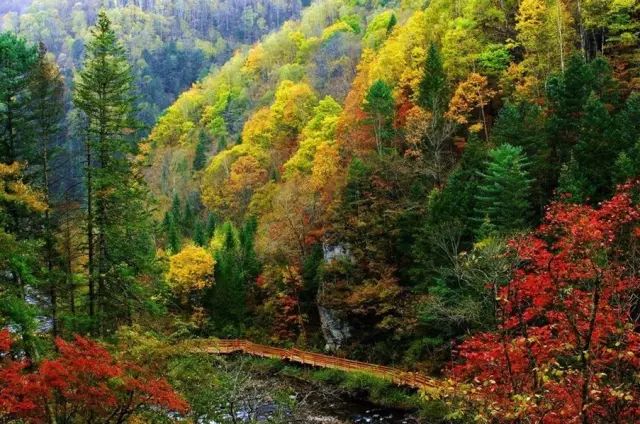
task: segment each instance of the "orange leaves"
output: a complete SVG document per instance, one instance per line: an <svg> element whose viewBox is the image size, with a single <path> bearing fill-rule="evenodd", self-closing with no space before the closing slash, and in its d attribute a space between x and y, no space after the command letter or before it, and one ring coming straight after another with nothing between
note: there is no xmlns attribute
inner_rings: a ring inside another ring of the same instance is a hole
<svg viewBox="0 0 640 424"><path fill-rule="evenodd" d="M476 73L471 73L467 79L459 84L450 103L448 112L446 113L446 117L460 124L468 124L471 113L477 109L484 109L496 92L488 87L488 81L486 77Z"/></svg>

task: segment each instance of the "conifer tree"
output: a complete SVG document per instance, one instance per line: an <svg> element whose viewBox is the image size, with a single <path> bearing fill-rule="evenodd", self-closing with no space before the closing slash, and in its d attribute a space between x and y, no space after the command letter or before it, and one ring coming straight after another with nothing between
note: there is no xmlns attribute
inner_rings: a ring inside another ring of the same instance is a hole
<svg viewBox="0 0 640 424"><path fill-rule="evenodd" d="M206 241L205 229L204 229L202 221L198 219L195 224L193 234L193 239L196 244L197 245L202 247L205 246L207 239Z"/></svg>
<svg viewBox="0 0 640 424"><path fill-rule="evenodd" d="M529 199L532 180L529 177L527 160L522 148L504 144L490 151L486 171L480 173L481 179L476 197L475 216L477 224L477 236L483 236L492 231L503 234L524 229L529 225L529 221L531 208Z"/></svg>
<svg viewBox="0 0 640 424"><path fill-rule="evenodd" d="M369 116L368 121L373 127L377 150L379 155L382 155L385 144L393 135L392 123L395 111L395 103L390 85L381 80L377 80L372 85L367 92L364 100L363 109Z"/></svg>
<svg viewBox="0 0 640 424"><path fill-rule="evenodd" d="M23 139L30 134L24 129L27 119L25 108L27 104L26 92L29 81L29 73L37 58L36 49L27 44L25 40L11 33L0 33L0 103L3 107L0 107L0 161L9 164L17 160L25 160L25 152L33 145L30 140Z"/></svg>
<svg viewBox="0 0 640 424"><path fill-rule="evenodd" d="M198 144L197 144L194 157L193 165L193 169L196 171L202 170L206 164L207 160L206 155L207 146L209 142L206 134L203 130L199 136Z"/></svg>
<svg viewBox="0 0 640 424"><path fill-rule="evenodd" d="M130 321L133 312L134 292L139 289L136 281L141 275L152 271L153 248L150 244L150 217L145 203L146 191L141 176L136 173L130 158L134 148L128 136L136 125L134 118L133 76L123 48L120 44L105 12L100 11L96 26L91 30L92 37L86 46L86 56L83 68L79 73L75 86L74 103L86 116L86 180L88 267L89 279L89 315L99 324L106 324L104 318L109 314L110 324L117 324L118 320ZM99 325L98 330L102 330L105 326Z"/></svg>
<svg viewBox="0 0 640 424"><path fill-rule="evenodd" d="M211 240L214 234L216 228L217 222L216 217L212 212L208 214L206 227L205 234L207 241Z"/></svg>
<svg viewBox="0 0 640 424"><path fill-rule="evenodd" d="M491 139L496 146L507 144L522 148L530 162L529 174L536 180L532 187L532 199L535 203L534 207L537 212L537 216L542 216L543 208L548 202L549 196L553 189L552 184L549 180L549 160L550 152L548 143L544 130L545 120L542 108L534 104L523 101L517 104L507 103L500 112L496 123L492 131Z"/></svg>
<svg viewBox="0 0 640 424"><path fill-rule="evenodd" d="M29 120L34 142L31 156L30 169L31 178L35 186L41 190L45 202L48 206L44 213L43 231L44 247L43 253L46 272L45 280L47 281L52 325L52 332L55 338L58 332L57 305L58 296L54 271L54 266L57 260L55 233L57 224L53 215L54 207L52 180L54 176L52 168L58 152L57 145L61 130L62 121L64 117L64 84L58 66L47 57L46 47L41 42L39 46L37 59L30 75L29 87L30 97L29 107L30 113Z"/></svg>
<svg viewBox="0 0 640 424"><path fill-rule="evenodd" d="M448 96L447 78L444 69L442 57L438 48L435 43L431 43L429 49L424 69L424 73L419 86L418 105L434 114L442 115L447 106L449 94Z"/></svg>
<svg viewBox="0 0 640 424"><path fill-rule="evenodd" d="M165 228L167 236L167 246L172 253L175 254L179 252L181 248L181 238L180 233L177 227L176 221L172 213L168 212L165 217Z"/></svg>
<svg viewBox="0 0 640 424"><path fill-rule="evenodd" d="M436 185L441 185L453 161L451 138L456 128L456 123L445 116L451 96L447 82L447 76L444 69L443 59L437 46L433 42L429 48L422 78L420 82L417 103L427 113L424 133L421 144L424 158L432 169Z"/></svg>

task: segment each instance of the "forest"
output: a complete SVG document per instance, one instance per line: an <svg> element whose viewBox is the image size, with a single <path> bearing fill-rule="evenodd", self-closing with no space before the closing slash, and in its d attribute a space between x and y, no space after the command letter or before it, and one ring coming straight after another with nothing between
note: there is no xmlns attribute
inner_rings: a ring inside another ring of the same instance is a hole
<svg viewBox="0 0 640 424"><path fill-rule="evenodd" d="M640 0L5 0L0 5L0 423L360 423L640 423ZM308 352L380 366L434 381L415 390L374 375L300 366L288 361L206 354L218 340L240 340L293 352ZM388 409L370 417L319 415L317 403L337 411L337 398ZM389 412L405 417L400 422L380 416Z"/></svg>

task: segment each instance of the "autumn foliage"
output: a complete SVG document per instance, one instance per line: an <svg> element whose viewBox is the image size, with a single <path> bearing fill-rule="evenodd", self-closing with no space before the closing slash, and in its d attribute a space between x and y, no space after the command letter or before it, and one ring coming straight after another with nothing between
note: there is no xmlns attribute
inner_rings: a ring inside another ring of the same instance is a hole
<svg viewBox="0 0 640 424"><path fill-rule="evenodd" d="M449 371L458 382L470 383L467 393L478 407L478 419L491 422L590 423L633 423L640 417L640 334L638 330L638 253L640 230L640 208L637 204L637 184L621 186L613 198L597 207L559 202L549 207L544 224L532 235L511 242L520 259L511 281L499 290L497 294L499 327L497 331L478 334L465 341L459 348L460 362Z"/></svg>
<svg viewBox="0 0 640 424"><path fill-rule="evenodd" d="M91 418L89 422L118 423L124 422L133 416L148 411L186 412L187 403L174 392L166 381L150 375L141 367L129 363L117 362L108 351L93 341L77 336L72 343L57 338L56 343L59 354L55 359L44 360L36 366L25 359L15 359L10 355L11 340L8 330L0 331L0 421L20 420L27 423L76 422Z"/></svg>

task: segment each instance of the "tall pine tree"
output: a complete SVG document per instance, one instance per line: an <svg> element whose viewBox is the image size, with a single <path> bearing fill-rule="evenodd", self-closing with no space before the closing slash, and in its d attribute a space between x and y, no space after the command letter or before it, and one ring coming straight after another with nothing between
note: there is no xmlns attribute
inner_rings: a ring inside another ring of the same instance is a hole
<svg viewBox="0 0 640 424"><path fill-rule="evenodd" d="M113 325L121 321L130 322L135 308L141 304L140 282L143 276L154 272L151 221L145 202L147 193L141 176L137 173L130 159L134 149L129 136L136 124L134 118L133 76L122 46L118 41L105 12L100 11L96 25L92 30L92 37L86 46L86 59L75 84L74 103L86 116L86 200L89 287L89 313L98 325L97 330L104 330L107 322Z"/></svg>
<svg viewBox="0 0 640 424"><path fill-rule="evenodd" d="M31 72L29 84L30 100L29 104L30 116L30 126L34 141L32 159L30 163L30 172L32 181L43 193L44 201L48 206L44 212L43 233L44 244L43 249L43 256L46 272L47 290L49 295L50 313L52 324L52 332L55 337L58 333L58 317L57 308L58 298L56 277L54 271L58 256L56 250L56 231L57 225L54 214L53 185L54 172L53 168L58 150L58 145L64 117L64 83L58 66L48 58L45 46L41 42L39 46L37 60Z"/></svg>

